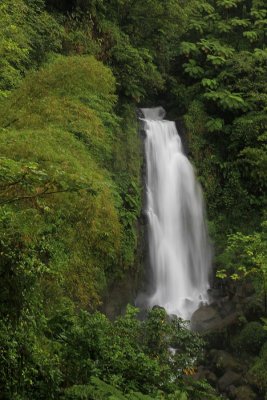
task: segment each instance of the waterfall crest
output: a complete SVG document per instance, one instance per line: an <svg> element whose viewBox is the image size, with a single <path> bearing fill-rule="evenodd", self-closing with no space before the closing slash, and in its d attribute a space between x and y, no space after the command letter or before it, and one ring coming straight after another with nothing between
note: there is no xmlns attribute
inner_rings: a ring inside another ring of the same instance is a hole
<svg viewBox="0 0 267 400"><path fill-rule="evenodd" d="M196 180L193 168L188 159L183 153L181 140L176 129L175 122L164 120L165 110L161 107L150 109L141 109L144 116L145 130L146 134L145 145L147 172L147 206L149 245L149 252L153 281L152 285L154 290L148 301L148 306L160 305L164 307L168 313L177 315L188 320L201 303L208 301L209 275L211 260L211 251L204 219L202 192L200 186Z"/></svg>

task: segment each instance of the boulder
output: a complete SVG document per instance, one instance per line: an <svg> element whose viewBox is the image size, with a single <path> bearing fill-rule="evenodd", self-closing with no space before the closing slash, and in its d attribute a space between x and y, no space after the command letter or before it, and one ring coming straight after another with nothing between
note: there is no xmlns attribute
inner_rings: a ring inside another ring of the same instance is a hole
<svg viewBox="0 0 267 400"><path fill-rule="evenodd" d="M216 305L204 305L197 309L192 316L191 323L191 329L200 332L209 332L218 331L222 330L231 325L235 324L238 320L240 313L231 309L228 315L225 312L225 307L222 312L221 312Z"/></svg>
<svg viewBox="0 0 267 400"><path fill-rule="evenodd" d="M241 383L242 378L241 375L231 370L227 370L224 374L218 381L218 386L221 391L227 391L225 390L231 386L231 385L235 385Z"/></svg>
<svg viewBox="0 0 267 400"><path fill-rule="evenodd" d="M191 320L191 326L192 330L198 331L201 332L213 330L217 328L217 327L221 325L222 319L219 314L217 310L213 306L209 305L210 306L205 306L203 305L197 310L193 313Z"/></svg>

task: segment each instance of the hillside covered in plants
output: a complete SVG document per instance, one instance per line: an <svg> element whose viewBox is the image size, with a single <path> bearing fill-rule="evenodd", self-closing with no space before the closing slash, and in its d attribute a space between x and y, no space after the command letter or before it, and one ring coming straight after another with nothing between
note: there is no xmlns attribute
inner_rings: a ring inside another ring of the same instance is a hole
<svg viewBox="0 0 267 400"><path fill-rule="evenodd" d="M266 37L267 12L265 0L91 0L2 0L0 6L0 399L7 400L96 400L132 399L201 400L227 398L239 400L267 399L267 235L266 204L267 162L267 60ZM143 146L136 112L137 108L164 105L169 119L182 121L190 159L194 165L204 192L209 230L214 250L213 286L225 297L236 300L239 315L234 324L218 331L201 334L189 330L186 322L170 316L160 306L148 311L145 318L131 305L143 279L145 266L144 177ZM199 368L218 348L219 343L239 361L229 367L238 375L243 364L241 381L231 391L218 380L223 369L220 362L214 362L215 377L200 375ZM107 304L115 301L111 320L107 314Z"/></svg>

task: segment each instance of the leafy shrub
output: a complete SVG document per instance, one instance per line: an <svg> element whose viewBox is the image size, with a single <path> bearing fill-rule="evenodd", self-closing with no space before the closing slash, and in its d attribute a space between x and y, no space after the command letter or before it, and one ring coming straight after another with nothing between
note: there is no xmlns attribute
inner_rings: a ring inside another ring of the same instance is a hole
<svg viewBox="0 0 267 400"><path fill-rule="evenodd" d="M134 231L134 226L138 213L138 204L130 204L139 194L139 188L135 185L135 191L132 197L128 194L122 202L122 191L131 187L131 181L138 182L139 176L139 162L128 167L130 159L122 159L120 167L124 170L125 183L122 185L116 176L117 168L112 156L113 151L118 157L118 147L123 152L124 139L122 133L116 134L120 129L120 119L115 116L113 109L116 99L115 92L115 80L110 70L92 57L77 57L59 57L38 72L28 76L19 89L10 96L0 110L0 117L2 125L1 146L2 153L0 175L2 188L1 195L1 204L7 206L13 220L18 219L31 209L38 227L36 238L30 237L34 248L45 234L48 245L45 263L55 275L56 279L46 278L44 287L50 291L63 290L74 300L83 307L95 307L100 301L100 295L108 282L132 263L136 244L135 235L130 241L127 236L122 247L122 230ZM138 146L138 138L135 131L130 131L132 136L133 152ZM122 217L127 211L131 216L131 220L126 224ZM26 219L19 229L25 229L32 223Z"/></svg>
<svg viewBox="0 0 267 400"><path fill-rule="evenodd" d="M267 344L265 343L261 350L260 355L261 356L257 357L254 363L249 370L247 376L247 378L250 384L256 386L261 392L266 394L267 388L267 378L266 374L267 364Z"/></svg>
<svg viewBox="0 0 267 400"><path fill-rule="evenodd" d="M37 4L31 3L21 0L16 1L8 0L2 0L0 7L0 88L0 98L7 96L8 92L18 86L28 69L39 65L45 58L48 52L59 50L61 46L61 40L63 33L62 27L57 23L55 19L44 10L44 4L42 0Z"/></svg>
<svg viewBox="0 0 267 400"><path fill-rule="evenodd" d="M245 352L252 354L258 354L262 346L267 338L267 334L262 325L258 322L254 321L247 324L245 326L241 331L238 336L233 339L232 343L232 347L238 351Z"/></svg>
<svg viewBox="0 0 267 400"><path fill-rule="evenodd" d="M55 338L62 346L62 363L66 366L65 381L71 388L73 384L86 385L91 376L96 376L126 393L139 391L146 394L155 394L159 390L168 393L173 393L178 389L183 387L182 379L185 370L192 368L201 352L202 342L198 335L188 330L186 325L179 319L170 321L164 309L154 309L149 312L147 321L139 321L136 317L138 310L133 307L128 306L125 316L117 318L113 324L104 315L97 313L91 315L85 312L80 313L66 329L57 330L57 334ZM59 313L51 322L50 328L53 332L54 323L58 324L62 318ZM170 352L170 346L174 346L177 350L175 354ZM66 390L74 393L75 388ZM84 387L86 394L88 389Z"/></svg>

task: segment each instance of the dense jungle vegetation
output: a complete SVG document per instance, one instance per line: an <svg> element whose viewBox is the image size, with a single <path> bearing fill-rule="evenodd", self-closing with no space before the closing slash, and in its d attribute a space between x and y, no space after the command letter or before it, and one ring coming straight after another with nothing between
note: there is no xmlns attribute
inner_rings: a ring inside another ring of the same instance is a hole
<svg viewBox="0 0 267 400"><path fill-rule="evenodd" d="M188 330L185 321L169 318L163 309L153 308L144 320L138 319L138 310L129 305L125 314L112 321L98 310L111 287L140 274L142 261L138 249L143 239L139 221L142 202L142 149L136 118L136 107L162 104L168 111L170 119L184 118L190 157L196 168L205 195L210 234L214 243L217 278L225 285L231 282L238 287L253 285L246 312L240 320L234 344L249 362L249 379L259 399L267 398L267 358L266 315L267 301L266 206L267 160L266 146L267 132L267 60L266 37L267 11L265 1L259 0L0 0L0 315L0 400L59 399L65 400L140 399L188 400L221 398L206 381L190 378L203 355L204 341L198 334ZM170 355L170 346L179 349Z"/></svg>

